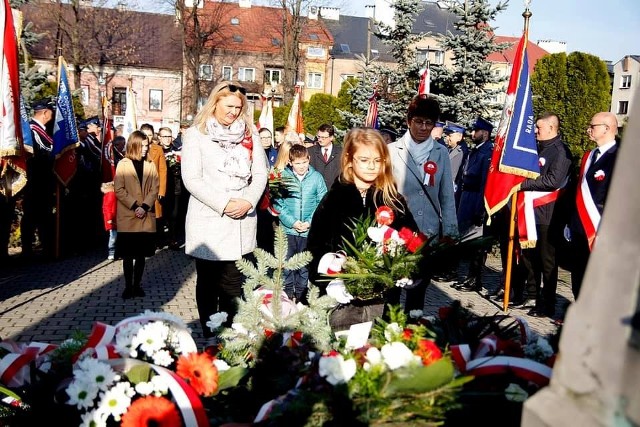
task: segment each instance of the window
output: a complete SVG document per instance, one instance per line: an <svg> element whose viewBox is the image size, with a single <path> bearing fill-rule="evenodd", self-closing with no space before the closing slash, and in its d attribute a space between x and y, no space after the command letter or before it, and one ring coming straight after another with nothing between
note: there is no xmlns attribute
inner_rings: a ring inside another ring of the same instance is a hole
<svg viewBox="0 0 640 427"><path fill-rule="evenodd" d="M342 74L340 75L341 83L351 78L356 78L356 75L354 74Z"/></svg>
<svg viewBox="0 0 640 427"><path fill-rule="evenodd" d="M309 33L309 38L312 40L316 41L319 40L319 36L317 34L313 33L311 33L310 35Z"/></svg>
<svg viewBox="0 0 640 427"><path fill-rule="evenodd" d="M231 24L234 25L239 25L239 23L240 23L238 18L234 17L235 18L231 18Z"/></svg>
<svg viewBox="0 0 640 427"><path fill-rule="evenodd" d="M163 97L163 91L156 89L149 89L149 111L162 111Z"/></svg>
<svg viewBox="0 0 640 427"><path fill-rule="evenodd" d="M211 81L213 78L213 66L208 64L200 64L199 69L199 76L200 80L207 81Z"/></svg>
<svg viewBox="0 0 640 427"><path fill-rule="evenodd" d="M89 94L90 94L88 85L82 85L82 104L84 105L88 105L89 103Z"/></svg>
<svg viewBox="0 0 640 427"><path fill-rule="evenodd" d="M240 67L238 70L238 80L241 81L254 82L255 80L255 69L253 68L248 68Z"/></svg>
<svg viewBox="0 0 640 427"><path fill-rule="evenodd" d="M241 43L243 41L243 37L240 35L236 35L238 34L234 35L233 36L233 41L237 43Z"/></svg>
<svg viewBox="0 0 640 427"><path fill-rule="evenodd" d="M323 87L323 74L321 73L311 72L307 74L307 87L311 89L322 89Z"/></svg>
<svg viewBox="0 0 640 427"><path fill-rule="evenodd" d="M276 83L276 84L280 84L281 82L281 77L282 75L281 70L277 69L266 69L265 72L264 83L267 84L271 83L272 81Z"/></svg>
<svg viewBox="0 0 640 427"><path fill-rule="evenodd" d="M435 57L434 58L434 62L435 64L442 65L444 62L444 51L441 51L439 50L434 52Z"/></svg>
<svg viewBox="0 0 640 427"><path fill-rule="evenodd" d="M278 47L280 46L280 40L277 38L272 38L272 45Z"/></svg>
<svg viewBox="0 0 640 427"><path fill-rule="evenodd" d="M619 101L618 105L618 109L617 114L627 114L628 112L628 101Z"/></svg>
<svg viewBox="0 0 640 427"><path fill-rule="evenodd" d="M621 80L621 84L620 87L623 88L630 88L631 86L631 75L623 75Z"/></svg>
<svg viewBox="0 0 640 427"><path fill-rule="evenodd" d="M232 80L233 73L232 71L232 67L230 66L223 66L222 69L222 79L225 80Z"/></svg>
<svg viewBox="0 0 640 427"><path fill-rule="evenodd" d="M417 62L421 66L427 62L428 60L428 55L429 51L425 49L418 49L416 54L416 58Z"/></svg>
<svg viewBox="0 0 640 427"><path fill-rule="evenodd" d="M308 47L307 50L307 56L310 57L324 57L325 55L325 49L321 47Z"/></svg>
<svg viewBox="0 0 640 427"><path fill-rule="evenodd" d="M350 53L350 46L347 44L340 44L340 48L342 53Z"/></svg>
<svg viewBox="0 0 640 427"><path fill-rule="evenodd" d="M126 111L126 88L122 87L114 87L112 94L112 115L125 115Z"/></svg>

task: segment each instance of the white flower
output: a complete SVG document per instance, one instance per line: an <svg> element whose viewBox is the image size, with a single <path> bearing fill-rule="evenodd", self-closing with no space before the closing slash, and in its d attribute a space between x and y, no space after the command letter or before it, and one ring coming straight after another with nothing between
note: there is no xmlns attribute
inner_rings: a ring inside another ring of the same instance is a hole
<svg viewBox="0 0 640 427"><path fill-rule="evenodd" d="M100 363L93 365L90 369L86 371L86 376L88 380L93 382L97 386L99 390L103 391L107 389L112 383L120 378L118 374L108 365L105 363Z"/></svg>
<svg viewBox="0 0 640 427"><path fill-rule="evenodd" d="M149 395L154 392L154 388L152 383L150 382L141 382L135 385L135 391L139 394L143 396L145 396Z"/></svg>
<svg viewBox="0 0 640 427"><path fill-rule="evenodd" d="M142 327L141 323L133 322L124 325L117 330L115 338L115 349L119 354L123 356L127 356L136 357L135 355L130 353L135 352L135 350L131 344L133 339L137 334Z"/></svg>
<svg viewBox="0 0 640 427"><path fill-rule="evenodd" d="M330 384L335 385L348 382L356 373L356 363L354 359L349 359L345 361L343 355L339 355L335 356L323 356L319 361L319 374L327 380Z"/></svg>
<svg viewBox="0 0 640 427"><path fill-rule="evenodd" d="M152 355L153 363L160 366L167 367L172 364L174 360L171 355L169 351L165 350L160 350L156 352Z"/></svg>
<svg viewBox="0 0 640 427"><path fill-rule="evenodd" d="M416 310L410 310L409 315L411 318L416 319L422 317L423 313L423 311L418 309Z"/></svg>
<svg viewBox="0 0 640 427"><path fill-rule="evenodd" d="M335 299L338 303L343 304L349 304L354 297L347 291L343 280L339 279L335 279L328 283L326 290L326 294L331 297Z"/></svg>
<svg viewBox="0 0 640 427"><path fill-rule="evenodd" d="M528 393L517 384L511 383L505 390L505 398L510 401L517 402L523 402L529 397Z"/></svg>
<svg viewBox="0 0 640 427"><path fill-rule="evenodd" d="M67 404L75 406L80 409L92 407L99 390L97 386L92 382L88 382L82 379L77 378L68 385L66 392L69 397Z"/></svg>
<svg viewBox="0 0 640 427"><path fill-rule="evenodd" d="M223 323L227 321L229 315L225 312L219 312L210 316L210 321L206 322L206 326L210 328L211 331L214 331L220 327Z"/></svg>
<svg viewBox="0 0 640 427"><path fill-rule="evenodd" d="M97 410L94 410L81 415L81 422L80 427L106 427L106 422L108 417L103 413Z"/></svg>
<svg viewBox="0 0 640 427"><path fill-rule="evenodd" d="M135 391L129 383L123 382L117 384L107 391L102 393L98 410L103 412L106 414L113 416L115 421L119 421L122 414L126 412L131 403L131 397L135 396Z"/></svg>
<svg viewBox="0 0 640 427"><path fill-rule="evenodd" d="M407 287L413 285L413 280L409 278L402 278L398 280L397 280L395 284L398 287L402 288Z"/></svg>
<svg viewBox="0 0 640 427"><path fill-rule="evenodd" d="M384 334L386 340L388 341L392 341L398 338L402 334L403 330L396 322L395 322L388 324L386 328Z"/></svg>
<svg viewBox="0 0 640 427"><path fill-rule="evenodd" d="M370 347L367 351L365 355L365 356L367 360L370 364L375 365L380 364L382 361L382 355L379 349L375 347Z"/></svg>
<svg viewBox="0 0 640 427"><path fill-rule="evenodd" d="M143 326L132 340L131 345L132 349L139 349L151 357L156 352L166 346L166 341L169 334L169 327L164 323L160 321L156 321L147 324Z"/></svg>
<svg viewBox="0 0 640 427"><path fill-rule="evenodd" d="M217 368L219 372L225 371L230 369L230 366L224 360L218 359L214 359L213 363L216 368Z"/></svg>
<svg viewBox="0 0 640 427"><path fill-rule="evenodd" d="M158 375L155 375L151 380L151 384L153 387L154 394L157 396L162 395L166 395L168 392L168 382L162 377Z"/></svg>
<svg viewBox="0 0 640 427"><path fill-rule="evenodd" d="M536 340L532 341L523 348L525 356L530 359L545 363L544 362L550 357L553 356L554 352L553 349L546 339L543 337L538 336Z"/></svg>
<svg viewBox="0 0 640 427"><path fill-rule="evenodd" d="M393 342L384 345L381 350L381 353L385 363L391 371L414 363L421 363L420 357L413 354L411 350L402 342Z"/></svg>

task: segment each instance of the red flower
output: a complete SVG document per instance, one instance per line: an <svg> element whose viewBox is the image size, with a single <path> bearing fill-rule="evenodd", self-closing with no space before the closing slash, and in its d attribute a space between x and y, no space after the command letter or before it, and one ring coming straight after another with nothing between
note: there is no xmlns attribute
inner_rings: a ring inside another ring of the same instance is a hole
<svg viewBox="0 0 640 427"><path fill-rule="evenodd" d="M335 350L331 350L327 355L329 357L335 357L341 354L339 352Z"/></svg>
<svg viewBox="0 0 640 427"><path fill-rule="evenodd" d="M405 328L402 335L403 339L408 341L411 340L412 336L413 336L413 332L411 329Z"/></svg>
<svg viewBox="0 0 640 427"><path fill-rule="evenodd" d="M272 335L273 337L274 331L267 329L265 329L264 332L264 334L267 339L271 338Z"/></svg>
<svg viewBox="0 0 640 427"><path fill-rule="evenodd" d="M215 394L218 388L218 371L213 362L213 357L206 353L194 353L196 352L181 356L177 361L176 370L176 374L186 380L199 395L208 396Z"/></svg>
<svg viewBox="0 0 640 427"><path fill-rule="evenodd" d="M179 413L175 405L167 399L162 397L148 396L136 400L131 404L127 411L122 417L121 427L145 427L149 426L168 427L172 427L182 425L182 421Z"/></svg>
<svg viewBox="0 0 640 427"><path fill-rule="evenodd" d="M272 293L268 293L263 296L262 304L267 305L269 305L270 304L273 297L273 295Z"/></svg>
<svg viewBox="0 0 640 427"><path fill-rule="evenodd" d="M385 225L389 226L394 222L395 216L391 208L387 206L380 206L376 211L375 215L378 225Z"/></svg>
<svg viewBox="0 0 640 427"><path fill-rule="evenodd" d="M408 228L407 227L403 227L399 230L398 234L401 239L405 242L405 245L409 243L414 237L414 232Z"/></svg>
<svg viewBox="0 0 640 427"><path fill-rule="evenodd" d="M423 246L427 241L427 236L420 232L417 232L407 244L407 249L412 253L414 253L421 249Z"/></svg>
<svg viewBox="0 0 640 427"><path fill-rule="evenodd" d="M421 339L418 343L418 347L415 352L415 354L421 357L423 365L427 366L436 361L442 358L442 352L433 341L426 339Z"/></svg>

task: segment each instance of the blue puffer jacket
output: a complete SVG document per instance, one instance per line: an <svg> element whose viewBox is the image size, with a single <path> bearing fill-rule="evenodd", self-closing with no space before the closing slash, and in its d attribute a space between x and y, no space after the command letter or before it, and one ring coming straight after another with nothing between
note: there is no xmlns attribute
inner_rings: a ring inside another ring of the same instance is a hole
<svg viewBox="0 0 640 427"><path fill-rule="evenodd" d="M326 185L324 179L320 173L310 166L309 170L302 180L298 179L290 167L285 168L282 174L284 180L291 183L288 197L275 199L275 207L280 212L279 219L287 234L307 237L308 231L300 233L293 228L293 224L297 221L306 222L310 222L317 207L327 191Z"/></svg>

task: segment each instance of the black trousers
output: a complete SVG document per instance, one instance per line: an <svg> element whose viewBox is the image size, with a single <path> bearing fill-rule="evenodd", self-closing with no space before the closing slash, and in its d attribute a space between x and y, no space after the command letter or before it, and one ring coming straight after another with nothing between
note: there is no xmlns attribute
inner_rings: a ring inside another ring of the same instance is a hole
<svg viewBox="0 0 640 427"><path fill-rule="evenodd" d="M215 335L206 325L211 315L223 311L228 314L227 322L223 326L231 326L234 317L237 312L237 303L236 299L242 297L242 287L244 277L235 265L235 261L215 261L200 259L196 259L196 271L197 275L196 284L196 299L200 321L203 331L204 337L211 337Z"/></svg>
<svg viewBox="0 0 640 427"><path fill-rule="evenodd" d="M548 315L553 315L555 311L556 295L558 275L558 266L556 258L556 251L555 238L550 232L550 226L546 225L536 225L538 239L535 248L523 250L523 265L526 270L527 284L535 283L536 293L536 309L543 312Z"/></svg>
<svg viewBox="0 0 640 427"><path fill-rule="evenodd" d="M579 295L585 272L589 259L591 253L589 249L588 242L585 236L575 233L578 235L573 236L570 245L571 254L572 258L571 263L571 278L572 292L576 301Z"/></svg>

